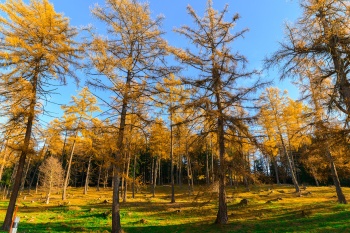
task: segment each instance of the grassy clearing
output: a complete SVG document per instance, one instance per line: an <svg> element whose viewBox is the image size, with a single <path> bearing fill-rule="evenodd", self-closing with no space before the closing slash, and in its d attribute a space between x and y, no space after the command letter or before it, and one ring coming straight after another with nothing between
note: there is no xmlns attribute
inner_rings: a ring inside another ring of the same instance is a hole
<svg viewBox="0 0 350 233"><path fill-rule="evenodd" d="M135 199L128 198L128 203L121 203L121 216L123 229L129 233L148 232L157 233L186 232L190 233L225 232L340 232L350 232L350 206L337 204L334 187L309 187L303 191L301 198L295 195L293 187L289 186L260 186L254 187L250 190L227 188L229 223L224 226L213 225L217 210L217 194L204 186L196 187L193 196L187 196L186 187L176 189L176 203L170 204L170 187L166 186L158 187L156 198L152 198L148 189L138 194ZM108 232L111 228L111 218L109 212L111 204L105 202L111 202L111 189L103 190L98 192L91 188L88 195L83 195L83 189L70 188L68 191L69 195L67 202L61 202L61 194L52 195L50 204L46 205L42 193L32 194L23 193L20 198L18 214L21 218L18 233L30 232ZM8 200L1 200L0 205L0 220L4 219ZM350 188L344 188L345 195L350 199ZM246 199L248 204L241 203L242 199Z"/></svg>

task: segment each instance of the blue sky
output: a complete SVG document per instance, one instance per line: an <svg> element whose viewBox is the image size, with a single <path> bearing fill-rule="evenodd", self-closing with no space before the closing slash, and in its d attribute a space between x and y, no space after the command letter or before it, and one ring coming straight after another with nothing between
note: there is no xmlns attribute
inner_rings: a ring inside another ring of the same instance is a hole
<svg viewBox="0 0 350 233"><path fill-rule="evenodd" d="M238 30L248 28L250 31L246 33L244 38L239 39L233 44L233 48L248 58L249 62L249 69L261 69L263 58L275 51L278 47L278 42L283 40L284 23L289 22L294 22L296 18L300 15L300 11L297 0L213 0L215 10L221 10L227 3L229 6L229 15L239 14L242 18L237 22L236 29ZM187 13L186 6L189 4L196 10L199 15L203 15L206 4L206 0L179 0L175 1L167 0L148 0L153 17L160 14L165 17L163 23L163 29L166 33L165 38L172 46L185 47L189 45L184 38L172 31L173 29L182 25L191 25L191 18ZM98 22L91 14L90 9L97 3L104 6L104 1L100 0L51 0L55 7L56 11L61 13L70 18L71 25L76 26L84 26L91 24L98 29L103 29L104 25ZM298 94L295 88L288 81L280 82L275 71L264 74L275 81L274 86L288 90L292 98L297 98ZM60 97L52 97L59 100L57 102L64 104L68 103L72 95L76 95L79 88L71 80L68 87L60 90ZM62 114L57 107L53 111L58 113L57 118Z"/></svg>

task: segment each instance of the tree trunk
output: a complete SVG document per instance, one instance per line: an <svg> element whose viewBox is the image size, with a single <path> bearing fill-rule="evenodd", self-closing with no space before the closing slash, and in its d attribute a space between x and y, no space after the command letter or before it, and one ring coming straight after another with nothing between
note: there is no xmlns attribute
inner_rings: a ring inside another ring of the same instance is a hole
<svg viewBox="0 0 350 233"><path fill-rule="evenodd" d="M86 195L88 191L89 183L89 175L91 163L92 155L89 157L87 172L86 173L85 185L84 188L84 193L82 194Z"/></svg>
<svg viewBox="0 0 350 233"><path fill-rule="evenodd" d="M223 110L221 104L221 80L217 70L213 68L213 80L216 82L215 91L216 104L218 113L217 124L217 133L219 153L219 163L220 161L219 168L219 205L218 210L217 217L214 224L226 224L228 221L227 206L226 202L225 183L225 161L224 157L225 153L225 142L224 121ZM214 63L213 67L217 67Z"/></svg>
<svg viewBox="0 0 350 233"><path fill-rule="evenodd" d="M180 178L178 178L179 180L179 186L182 187L182 156L179 156L179 170L178 168L179 172L179 173L178 177Z"/></svg>
<svg viewBox="0 0 350 233"><path fill-rule="evenodd" d="M333 157L332 156L329 150L327 152L326 150L328 160L329 160L331 171L332 177L336 190L338 201L341 204L347 204L347 202L344 194L343 193L338 176L336 168Z"/></svg>
<svg viewBox="0 0 350 233"><path fill-rule="evenodd" d="M157 178L158 163L158 159L156 157L155 159L154 174L152 185L152 197L155 197L155 190Z"/></svg>
<svg viewBox="0 0 350 233"><path fill-rule="evenodd" d="M131 157L130 153L130 149L127 154L127 162L125 176L125 180L124 178L125 182L124 187L123 202L125 203L127 200L127 196L128 180L129 176L130 162Z"/></svg>
<svg viewBox="0 0 350 233"><path fill-rule="evenodd" d="M212 179L212 183L213 185L215 181L214 168L214 155L212 147L212 139L210 136L210 143L211 159L211 167Z"/></svg>
<svg viewBox="0 0 350 233"><path fill-rule="evenodd" d="M279 177L278 166L277 161L275 157L271 158L273 159L274 167L276 178L276 182L279 186L280 182Z"/></svg>
<svg viewBox="0 0 350 233"><path fill-rule="evenodd" d="M96 190L99 191L100 191L100 181L101 177L102 165L100 165L99 168L98 174L97 185Z"/></svg>
<svg viewBox="0 0 350 233"><path fill-rule="evenodd" d="M171 179L171 203L175 203L175 192L174 175L173 152L173 133L172 110L170 112L170 151L171 169L171 175L170 173Z"/></svg>
<svg viewBox="0 0 350 233"><path fill-rule="evenodd" d="M206 183L208 186L210 182L209 173L209 159L208 146L206 142Z"/></svg>
<svg viewBox="0 0 350 233"><path fill-rule="evenodd" d="M159 186L162 185L161 172L161 160L159 157L159 163L158 161L159 166L158 171L159 172L158 177L158 184Z"/></svg>
<svg viewBox="0 0 350 233"><path fill-rule="evenodd" d="M133 168L133 175L132 190L132 197L134 200L135 196L135 182L136 176L135 178L136 174L136 152L134 156L134 160L133 163L134 161Z"/></svg>
<svg viewBox="0 0 350 233"><path fill-rule="evenodd" d="M187 156L187 174L188 186L188 190L189 196L193 194L192 193L191 178L190 159L188 155Z"/></svg>
<svg viewBox="0 0 350 233"><path fill-rule="evenodd" d="M31 162L31 156L28 161L26 169L22 178L22 180L20 189L21 193L24 189L24 187L26 180L26 179L29 169Z"/></svg>
<svg viewBox="0 0 350 233"><path fill-rule="evenodd" d="M74 139L70 155L68 166L64 182L63 186L62 199L62 200L66 200L66 190L68 186L70 177L70 173L72 162L72 160L73 156L76 143L76 139Z"/></svg>
<svg viewBox="0 0 350 233"><path fill-rule="evenodd" d="M113 194L112 213L112 233L121 233L123 232L121 227L120 220L120 213L119 194L119 187L120 181L119 168L114 163L113 168L114 172L113 179Z"/></svg>
<svg viewBox="0 0 350 233"><path fill-rule="evenodd" d="M38 81L38 77L35 73L33 77L32 88L32 96L31 102L29 108L28 118L26 126L25 138L24 139L23 148L21 152L20 158L18 162L18 167L12 192L7 210L2 229L6 231L10 230L12 220L18 194L22 179L25 162L28 153L30 142L33 124L35 116L36 94Z"/></svg>

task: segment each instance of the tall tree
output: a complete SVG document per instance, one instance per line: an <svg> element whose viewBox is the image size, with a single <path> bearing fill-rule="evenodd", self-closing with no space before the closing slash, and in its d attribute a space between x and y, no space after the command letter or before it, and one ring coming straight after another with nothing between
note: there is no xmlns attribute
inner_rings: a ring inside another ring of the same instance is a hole
<svg viewBox="0 0 350 233"><path fill-rule="evenodd" d="M78 97L74 96L73 95L71 105L63 105L62 108L64 110L65 122L64 122L67 126L73 133L71 140L72 140L72 148L71 150L64 182L62 196L62 200L66 200L66 190L69 183L71 166L75 148L78 137L79 132L88 127L88 125L91 121L94 113L100 111L99 107L96 105L97 99L92 95L87 87L84 87L78 95Z"/></svg>
<svg viewBox="0 0 350 233"><path fill-rule="evenodd" d="M176 107L180 105L182 94L185 94L183 89L181 86L181 81L178 77L177 79L174 74L170 74L169 76L163 79L163 83L159 83L157 86L157 90L159 93L159 100L161 107L165 107L169 116L170 140L170 155L171 169L170 173L171 179L171 203L175 203L175 193L174 170L174 126L177 122L176 121L177 115L175 111Z"/></svg>
<svg viewBox="0 0 350 233"><path fill-rule="evenodd" d="M106 24L107 28L108 37L105 38L93 35L93 40L91 43L90 56L92 64L99 73L105 76L107 80L92 78L90 83L96 87L104 90L108 90L115 94L112 99L113 103L106 103L115 111L117 111L120 118L118 122L117 145L117 150L114 154L113 168L114 170L113 185L112 224L112 233L118 233L122 232L120 221L119 194L119 187L123 157L125 145L125 136L126 118L130 111L131 104L136 101L140 101L142 96L146 96L147 89L155 79L165 74L156 74L160 70L159 65L165 54L166 42L161 39L162 32L159 29L161 18L159 17L154 20L150 17L150 11L147 4L142 4L135 0L106 0L106 7L96 6L92 11L94 16Z"/></svg>
<svg viewBox="0 0 350 233"><path fill-rule="evenodd" d="M52 79L58 79L64 82L67 75L74 76L70 65L75 64L74 59L77 59L77 48L76 43L73 39L77 34L76 30L69 26L69 20L61 14L56 13L52 4L47 0L33 0L27 5L21 0L8 0L0 5L0 9L4 15L0 19L0 63L3 68L1 72L1 89L14 85L20 80L26 80L29 85L28 94L24 104L26 105L25 117L26 125L26 131L21 154L18 163L18 167L12 193L3 226L3 230L9 230L21 181L26 158L32 131L32 127L38 112L36 108L42 106L38 100L43 99L45 102L45 97L50 91L49 87ZM20 93L7 93L9 98Z"/></svg>
<svg viewBox="0 0 350 233"><path fill-rule="evenodd" d="M207 113L215 119L215 130L218 140L218 151L220 163L219 170L219 205L217 217L215 223L220 224L226 224L228 220L225 190L225 173L226 169L225 160L225 130L228 124L235 125L240 117L229 110L240 101L244 100L250 92L256 89L258 85L255 84L251 87L247 87L239 86L238 82L240 79L249 78L254 72L246 72L244 66L247 61L245 57L238 53L232 53L231 45L237 38L242 36L247 30L240 31L234 34L231 32L240 16L234 15L229 21L225 21L228 5L220 12L213 9L212 1L208 0L204 17L199 17L190 5L187 9L194 21L196 28L192 28L188 26L183 26L176 31L187 38L195 47L186 50L174 49L172 51L182 63L191 66L199 72L196 78L188 79L184 80L184 83L193 85L197 90L192 99L191 105L206 109Z"/></svg>
<svg viewBox="0 0 350 233"><path fill-rule="evenodd" d="M271 152L275 152L274 148L281 148L281 153L285 158L287 162L287 166L290 172L296 193L300 193L300 189L296 174L296 169L293 158L292 153L293 150L297 150L302 144L307 142L307 136L304 129L308 122L304 116L307 111L305 107L302 103L291 100L286 97L285 92L282 95L278 88L267 88L260 98L260 103L262 104L259 121L264 130L264 134L267 135L267 139L264 144L269 146Z"/></svg>
<svg viewBox="0 0 350 233"><path fill-rule="evenodd" d="M350 44L349 33L350 27L349 4L348 0L308 0L306 1L300 1L300 6L302 10L302 16L298 19L294 25L286 25L286 40L282 42L280 48L270 57L265 60L268 67L276 65L280 67L281 74L281 78L298 75L309 69L309 61L315 61L314 65L318 66L319 72L316 84L320 86L325 79L332 78L332 92L330 92L331 98L328 99L328 107L340 110L349 118L350 114L350 84L348 76L350 65L349 61L350 55Z"/></svg>

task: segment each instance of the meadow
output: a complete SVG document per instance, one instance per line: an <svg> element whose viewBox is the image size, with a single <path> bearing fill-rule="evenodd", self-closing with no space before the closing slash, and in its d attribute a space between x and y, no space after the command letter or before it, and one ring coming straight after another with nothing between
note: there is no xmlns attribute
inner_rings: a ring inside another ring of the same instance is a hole
<svg viewBox="0 0 350 233"><path fill-rule="evenodd" d="M126 203L121 203L121 220L124 231L128 233L170 233L174 232L181 233L237 232L333 232L350 232L350 206L337 203L334 187L307 187L302 192L302 196L297 196L292 186L282 185L266 185L262 186L253 186L248 192L244 187L236 189L228 187L226 191L228 208L229 224L222 226L214 225L217 209L217 193L214 187L196 186L193 194L189 196L186 186L176 188L176 203L170 204L170 186L159 186L156 190L156 197L152 198L150 186L145 188L132 199L130 192ZM18 232L22 233L33 232L95 232L106 233L111 229L110 203L112 190L110 188L97 191L91 187L87 195L83 195L83 188L68 188L68 201L62 202L60 193L56 192L51 198L49 204L45 204L44 193L32 191L29 195L26 190L20 195L17 214L20 218ZM8 200L0 200L0 218L3 222ZM344 188L345 195L350 198L350 188Z"/></svg>

